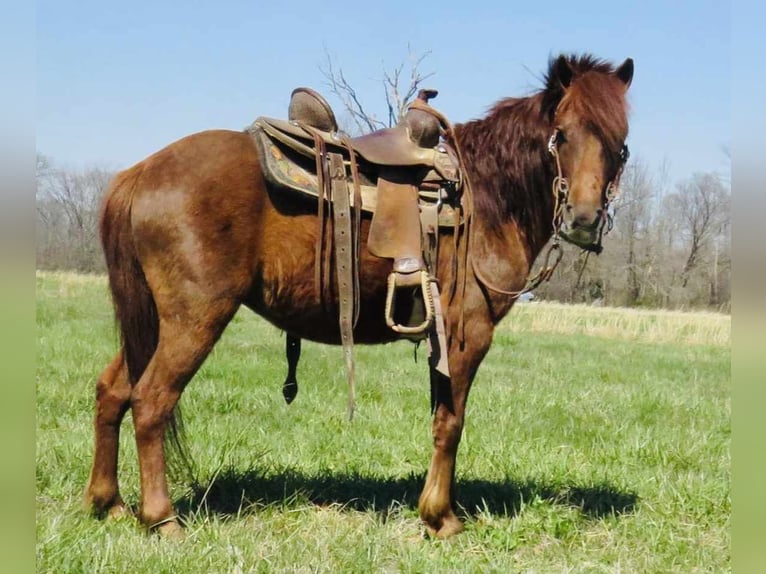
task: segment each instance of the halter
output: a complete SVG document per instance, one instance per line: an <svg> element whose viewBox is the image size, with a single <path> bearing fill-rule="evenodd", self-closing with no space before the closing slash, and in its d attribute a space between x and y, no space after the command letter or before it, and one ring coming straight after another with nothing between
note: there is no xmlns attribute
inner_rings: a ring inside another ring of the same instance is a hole
<svg viewBox="0 0 766 574"><path fill-rule="evenodd" d="M552 224L553 228L553 245L558 245L560 238L579 247L585 251L599 253L604 249L601 243L603 235L607 234L612 230L614 217L612 207L613 202L619 197L619 185L622 172L630 154L627 144L623 144L619 156L619 166L614 178L608 182L603 192L602 211L602 217L598 231L598 237L597 242L585 245L574 241L566 234L561 232L561 228L564 218L564 209L567 203L569 192L569 181L563 174L557 145L560 132L559 128L555 128L549 139L547 147L550 154L554 157L556 162L557 174L554 178L552 188L554 199L554 208Z"/></svg>

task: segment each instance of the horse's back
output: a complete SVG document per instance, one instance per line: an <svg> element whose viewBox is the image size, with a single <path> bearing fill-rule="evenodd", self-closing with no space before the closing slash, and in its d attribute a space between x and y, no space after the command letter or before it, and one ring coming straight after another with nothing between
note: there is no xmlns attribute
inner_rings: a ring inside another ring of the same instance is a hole
<svg viewBox="0 0 766 574"><path fill-rule="evenodd" d="M246 133L228 130L208 130L189 135L174 142L149 156L131 168L140 170L142 174L142 187L151 188L166 186L175 187L182 183L188 185L203 185L212 178L217 178L222 184L244 178L255 171L257 164L257 154L253 141Z"/></svg>

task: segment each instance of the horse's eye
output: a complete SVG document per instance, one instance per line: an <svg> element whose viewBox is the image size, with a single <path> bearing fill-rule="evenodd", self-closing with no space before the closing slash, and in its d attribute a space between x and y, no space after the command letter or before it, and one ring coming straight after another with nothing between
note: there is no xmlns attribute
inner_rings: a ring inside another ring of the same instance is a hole
<svg viewBox="0 0 766 574"><path fill-rule="evenodd" d="M624 144L621 149L619 155L620 159L624 164L629 159L630 153L627 144Z"/></svg>
<svg viewBox="0 0 766 574"><path fill-rule="evenodd" d="M562 144L568 141L564 133L560 128L557 132L556 141L557 144Z"/></svg>

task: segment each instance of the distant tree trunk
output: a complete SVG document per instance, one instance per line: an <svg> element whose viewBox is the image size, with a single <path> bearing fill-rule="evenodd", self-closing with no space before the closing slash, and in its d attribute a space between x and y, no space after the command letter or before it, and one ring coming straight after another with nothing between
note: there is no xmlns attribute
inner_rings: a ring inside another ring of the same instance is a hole
<svg viewBox="0 0 766 574"><path fill-rule="evenodd" d="M641 286L637 266L635 252L635 242L634 237L632 234L629 239L628 250L628 302L630 306L636 305L639 300L641 292Z"/></svg>
<svg viewBox="0 0 766 574"><path fill-rule="evenodd" d="M720 304L718 283L719 271L719 249L717 241L714 244L713 268L710 283L710 297L709 302L711 306L716 307Z"/></svg>
<svg viewBox="0 0 766 574"><path fill-rule="evenodd" d="M697 174L690 181L680 185L677 192L671 198L676 214L684 224L684 230L688 238L688 249L681 275L681 284L685 289L689 284L691 273L698 265L702 249L717 230L725 226L729 216L729 196L719 178L714 174Z"/></svg>

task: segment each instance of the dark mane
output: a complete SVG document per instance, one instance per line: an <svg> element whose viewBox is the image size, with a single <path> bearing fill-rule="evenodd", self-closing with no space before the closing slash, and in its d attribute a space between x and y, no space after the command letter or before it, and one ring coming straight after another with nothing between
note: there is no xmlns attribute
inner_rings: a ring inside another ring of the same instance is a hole
<svg viewBox="0 0 766 574"><path fill-rule="evenodd" d="M613 75L615 69L611 64L588 55L568 55L567 60L574 74L570 88L565 91L556 75L555 65L558 58L550 58L543 89L527 97L502 99L493 106L486 117L455 126L455 134L467 163L471 167L469 175L474 188L474 203L483 225L498 231L503 221L513 218L526 233L538 238L549 228L552 205L550 190L553 177L553 164L545 146L555 126L555 114L560 105L569 106L584 119L611 152L617 153L627 133L627 121L623 88Z"/></svg>
<svg viewBox="0 0 766 574"><path fill-rule="evenodd" d="M484 119L473 121L455 126L455 133L467 165L474 194L474 204L476 212L490 229L499 230L502 223L512 217L523 227L536 227L541 223L530 208L534 203L546 202L542 207L547 211L553 208L548 196L541 197L539 191L542 186L548 186L552 176L552 167L546 156L545 143L552 129L542 113L543 95L540 93L526 98L507 98L497 102Z"/></svg>

